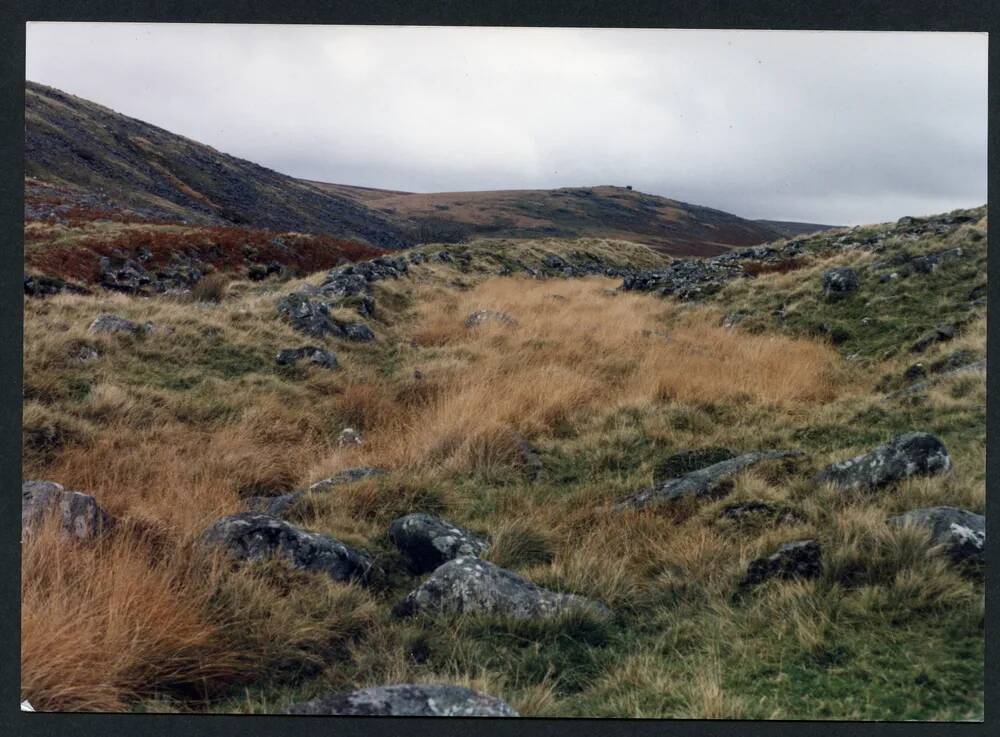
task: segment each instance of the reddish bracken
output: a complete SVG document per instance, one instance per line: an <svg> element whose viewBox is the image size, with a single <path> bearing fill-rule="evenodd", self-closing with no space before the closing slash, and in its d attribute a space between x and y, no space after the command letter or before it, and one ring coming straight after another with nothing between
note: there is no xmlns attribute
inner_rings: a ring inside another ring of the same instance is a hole
<svg viewBox="0 0 1000 737"><path fill-rule="evenodd" d="M323 235L292 233L283 234L252 228L216 226L202 227L131 223L128 227L90 234L81 229L72 239L51 243L52 235L44 229L26 228L25 269L72 281L91 283L98 278L100 257L119 253L133 255L143 248L149 255L144 265L151 270L166 265L177 255L193 256L223 272L242 272L252 262L266 263L276 261L295 273L306 274L331 268L341 262L371 259L383 253L382 249L364 244Z"/></svg>

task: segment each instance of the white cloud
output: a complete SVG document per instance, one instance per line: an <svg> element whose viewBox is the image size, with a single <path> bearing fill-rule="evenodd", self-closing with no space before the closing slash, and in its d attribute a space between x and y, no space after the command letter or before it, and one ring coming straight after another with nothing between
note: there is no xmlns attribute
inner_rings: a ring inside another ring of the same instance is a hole
<svg viewBox="0 0 1000 737"><path fill-rule="evenodd" d="M986 199L986 35L980 34L783 32L31 23L28 30L27 76L286 173L315 179L420 191L621 184L750 216L842 223L866 222L978 204Z"/></svg>

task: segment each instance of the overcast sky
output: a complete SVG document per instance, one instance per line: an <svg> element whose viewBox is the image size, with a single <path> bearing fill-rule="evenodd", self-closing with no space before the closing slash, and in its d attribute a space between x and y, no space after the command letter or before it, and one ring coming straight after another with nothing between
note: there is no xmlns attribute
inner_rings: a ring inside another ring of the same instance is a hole
<svg viewBox="0 0 1000 737"><path fill-rule="evenodd" d="M981 204L986 201L987 43L986 34L705 31L148 24L30 23L27 35L26 78L53 86L287 174L325 181L413 191L447 191L616 184L725 210L742 216L842 224L875 222Z"/></svg>

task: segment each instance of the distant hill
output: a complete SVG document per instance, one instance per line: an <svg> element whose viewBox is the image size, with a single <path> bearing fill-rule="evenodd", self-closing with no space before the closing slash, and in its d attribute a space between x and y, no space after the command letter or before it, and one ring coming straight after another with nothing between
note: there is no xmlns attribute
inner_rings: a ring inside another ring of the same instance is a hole
<svg viewBox="0 0 1000 737"><path fill-rule="evenodd" d="M201 225L237 225L279 231L297 231L359 240L378 246L396 248L410 244L406 235L382 215L350 199L214 149L59 90L30 82L26 83L25 175L55 185L67 185L81 195L98 196L142 217Z"/></svg>
<svg viewBox="0 0 1000 737"><path fill-rule="evenodd" d="M745 219L722 211L615 186L577 187L546 190L512 190L430 193L407 193L316 182L310 183L328 192L355 199L388 217L400 227L412 232L417 242L460 242L476 237L533 238L563 238L594 237L639 242L674 255L715 255L735 246L754 245L783 238L782 232L763 223Z"/></svg>
<svg viewBox="0 0 1000 737"><path fill-rule="evenodd" d="M840 226L798 222L792 221L783 221L759 219L754 221L775 231L787 238L792 238L815 233L840 227Z"/></svg>
<svg viewBox="0 0 1000 737"><path fill-rule="evenodd" d="M126 219L144 219L200 226L240 226L278 232L294 231L357 241L384 248L398 248L421 243L454 243L482 237L531 238L598 238L638 242L672 255L712 256L733 248L755 245L828 227L808 224L748 220L722 211L615 186L439 193L415 193L300 180L220 152L208 146L47 86L26 82L25 139L26 219L44 219L58 208L78 213L92 204L102 212L127 213ZM42 192L62 194L51 202Z"/></svg>

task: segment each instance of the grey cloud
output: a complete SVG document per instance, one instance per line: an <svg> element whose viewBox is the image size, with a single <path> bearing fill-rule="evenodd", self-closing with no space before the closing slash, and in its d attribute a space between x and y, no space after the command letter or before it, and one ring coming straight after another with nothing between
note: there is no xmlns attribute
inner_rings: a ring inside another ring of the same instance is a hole
<svg viewBox="0 0 1000 737"><path fill-rule="evenodd" d="M748 216L852 224L981 204L986 198L986 36L982 34L781 32L178 25L45 23L28 25L27 76L294 176L394 189L426 191L620 184Z"/></svg>

